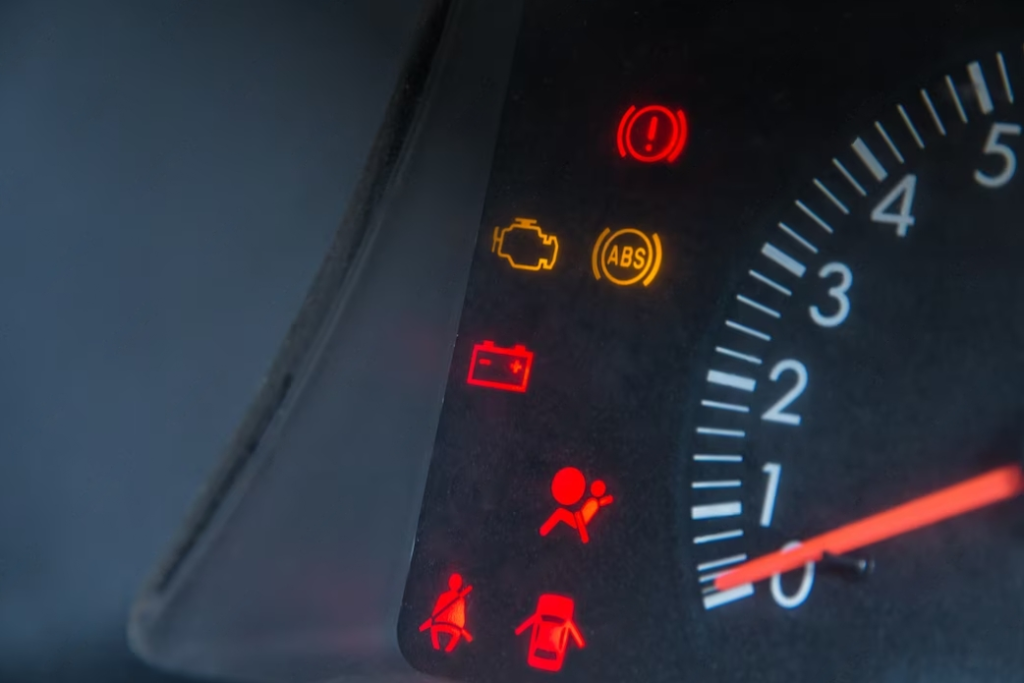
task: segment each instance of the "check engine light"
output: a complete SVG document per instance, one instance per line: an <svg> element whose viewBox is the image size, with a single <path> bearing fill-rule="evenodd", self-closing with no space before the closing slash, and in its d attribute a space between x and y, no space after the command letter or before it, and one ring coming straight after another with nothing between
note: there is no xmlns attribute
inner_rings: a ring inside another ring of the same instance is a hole
<svg viewBox="0 0 1024 683"><path fill-rule="evenodd" d="M467 380L467 384L502 390L522 393L527 390L534 354L521 344L508 348L497 347L493 341L487 340L474 346Z"/></svg>
<svg viewBox="0 0 1024 683"><path fill-rule="evenodd" d="M545 233L535 219L515 218L512 224L505 228L495 227L493 233L491 251L504 260L514 269L534 272L553 269L558 257L559 243L555 235Z"/></svg>

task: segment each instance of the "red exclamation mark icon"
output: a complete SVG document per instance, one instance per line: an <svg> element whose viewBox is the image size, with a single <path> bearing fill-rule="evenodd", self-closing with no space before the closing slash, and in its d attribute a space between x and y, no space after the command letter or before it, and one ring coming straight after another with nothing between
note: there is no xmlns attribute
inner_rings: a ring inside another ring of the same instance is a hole
<svg viewBox="0 0 1024 683"><path fill-rule="evenodd" d="M657 132L659 116L655 115L650 117L650 121L647 134L648 143L645 146L645 151L650 152L653 150L653 145Z"/></svg>
<svg viewBox="0 0 1024 683"><path fill-rule="evenodd" d="M684 112L680 109L673 111L663 105L647 105L638 109L635 105L629 107L619 122L616 139L620 156L624 158L629 156L639 162L648 163L663 161L670 163L676 161L685 146L688 132L688 125Z"/></svg>

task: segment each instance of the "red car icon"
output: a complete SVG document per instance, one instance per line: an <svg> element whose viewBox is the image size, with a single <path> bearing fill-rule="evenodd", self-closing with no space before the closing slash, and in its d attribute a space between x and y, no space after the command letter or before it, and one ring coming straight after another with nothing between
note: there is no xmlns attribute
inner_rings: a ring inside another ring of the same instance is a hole
<svg viewBox="0 0 1024 683"><path fill-rule="evenodd" d="M586 645L578 628L572 620L574 612L574 601L570 598L552 594L540 595L535 613L515 630L515 634L519 635L532 626L527 662L529 666L546 671L559 671L562 667L570 635L580 649Z"/></svg>

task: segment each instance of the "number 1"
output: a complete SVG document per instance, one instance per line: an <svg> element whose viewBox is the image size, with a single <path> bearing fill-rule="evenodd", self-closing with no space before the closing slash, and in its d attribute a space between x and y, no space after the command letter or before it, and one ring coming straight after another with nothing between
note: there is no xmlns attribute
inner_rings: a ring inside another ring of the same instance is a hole
<svg viewBox="0 0 1024 683"><path fill-rule="evenodd" d="M782 468L781 464L775 463L766 463L761 470L768 475L768 479L765 496L760 519L760 526L765 527L769 527L772 520Z"/></svg>

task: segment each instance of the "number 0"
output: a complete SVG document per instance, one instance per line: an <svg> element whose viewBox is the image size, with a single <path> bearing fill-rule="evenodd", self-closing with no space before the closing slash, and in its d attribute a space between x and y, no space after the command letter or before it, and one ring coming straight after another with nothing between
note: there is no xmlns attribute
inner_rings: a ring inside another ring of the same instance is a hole
<svg viewBox="0 0 1024 683"><path fill-rule="evenodd" d="M789 596L784 592L781 582L781 574L772 575L770 586L772 597L778 605L786 609L793 609L804 603L809 596L813 587L815 574L815 562L808 562L804 568L804 573L799 587L795 594ZM783 546L783 552L800 547L800 543L794 541Z"/></svg>

